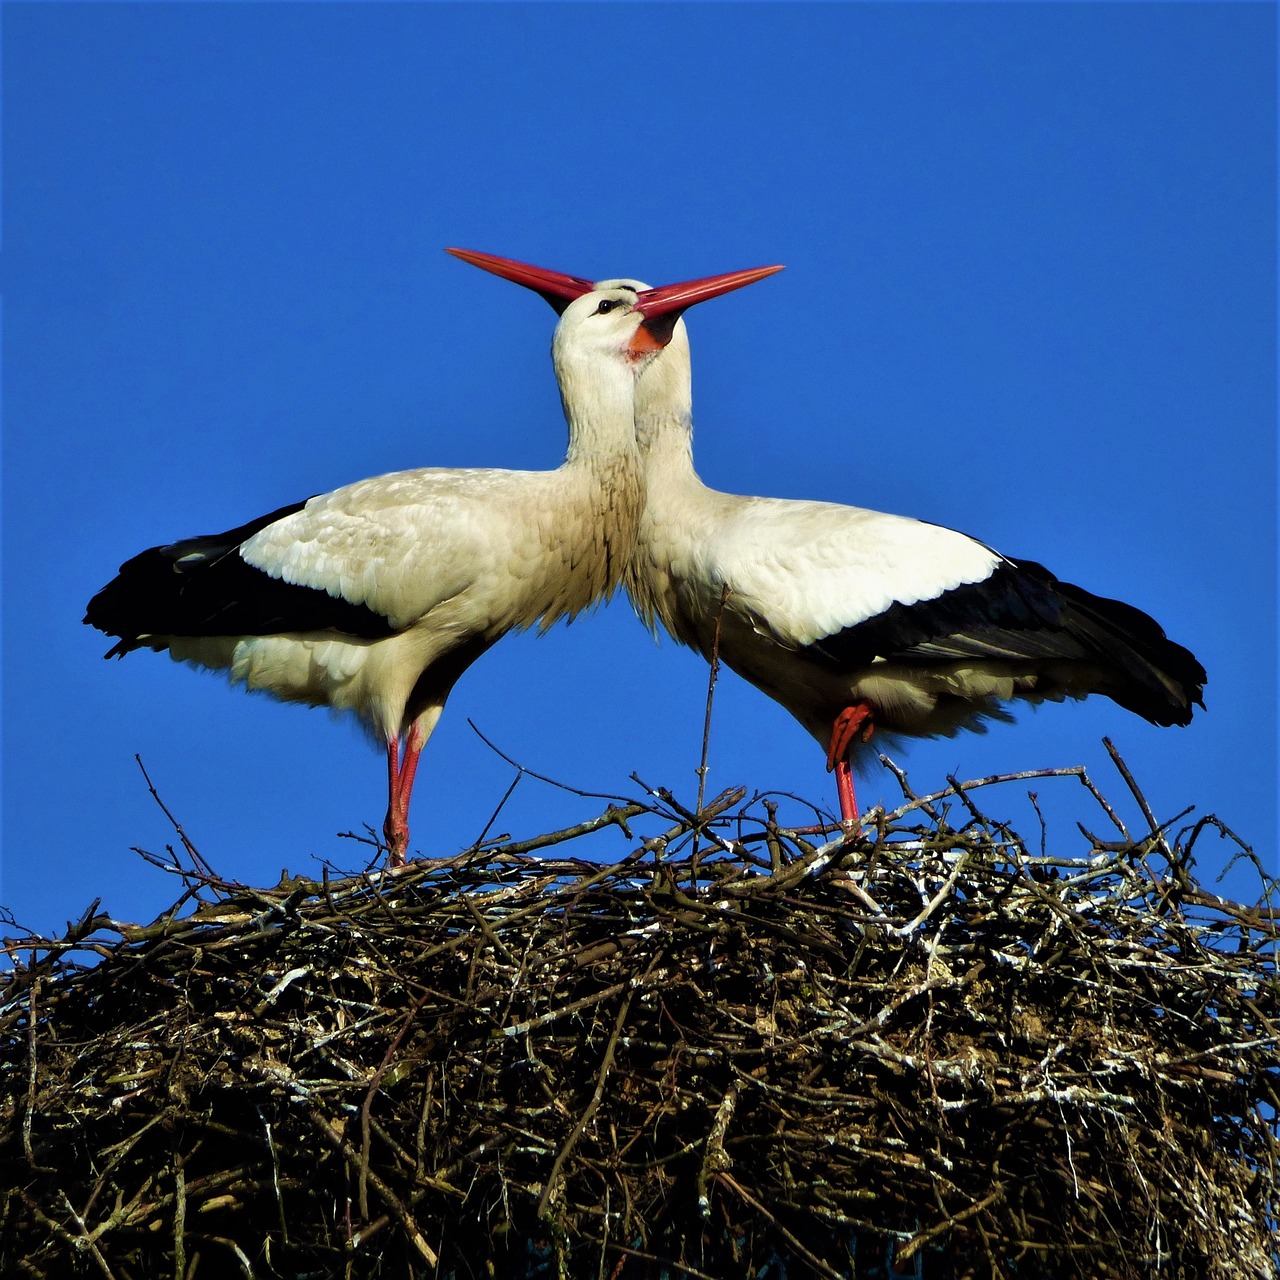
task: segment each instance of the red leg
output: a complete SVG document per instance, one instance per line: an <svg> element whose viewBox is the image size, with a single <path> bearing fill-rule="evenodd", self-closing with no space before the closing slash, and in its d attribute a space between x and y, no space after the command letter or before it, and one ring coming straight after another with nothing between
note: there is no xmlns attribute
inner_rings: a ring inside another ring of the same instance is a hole
<svg viewBox="0 0 1280 1280"><path fill-rule="evenodd" d="M383 827L384 838L389 852L389 865L393 867L403 865L405 848L407 844L407 831L397 801L399 774L399 737L391 737L387 744L388 780L388 808Z"/></svg>
<svg viewBox="0 0 1280 1280"><path fill-rule="evenodd" d="M835 772L842 824L856 821L859 815L851 769L847 759L839 759L835 766Z"/></svg>
<svg viewBox="0 0 1280 1280"><path fill-rule="evenodd" d="M389 795L394 795L398 773L399 738L391 737L387 743L388 775Z"/></svg>
<svg viewBox="0 0 1280 1280"><path fill-rule="evenodd" d="M846 756L855 740L868 741L874 731L873 710L869 703L859 702L844 709L835 719L828 751L828 770L835 770L842 823L856 821L859 815L851 769Z"/></svg>
<svg viewBox="0 0 1280 1280"><path fill-rule="evenodd" d="M409 835L408 824L408 812L416 770L426 735L416 722L406 737L403 762L399 762L399 742L393 738L388 744L389 804L384 826L384 835L389 853L388 864L391 868L404 865Z"/></svg>
<svg viewBox="0 0 1280 1280"><path fill-rule="evenodd" d="M412 790L420 757L426 738L425 734L419 725L415 722L406 738L404 758L399 771L397 786L397 796L402 815L407 825L407 820Z"/></svg>

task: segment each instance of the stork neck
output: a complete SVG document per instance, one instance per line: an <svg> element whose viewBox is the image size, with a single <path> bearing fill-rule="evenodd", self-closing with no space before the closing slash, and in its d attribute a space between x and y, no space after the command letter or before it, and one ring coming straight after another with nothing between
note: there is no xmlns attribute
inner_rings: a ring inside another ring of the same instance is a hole
<svg viewBox="0 0 1280 1280"><path fill-rule="evenodd" d="M635 402L635 428L637 440L647 473L661 479L668 488L686 486L690 482L697 483L692 454L692 374L687 330L682 319L676 326L670 343L642 372L638 381Z"/></svg>
<svg viewBox="0 0 1280 1280"><path fill-rule="evenodd" d="M567 465L597 465L605 459L614 459L621 455L639 456L635 441L634 416L635 375L622 363L589 362L557 353L556 369L569 436L566 460Z"/></svg>
<svg viewBox="0 0 1280 1280"><path fill-rule="evenodd" d="M566 489L567 505L554 522L553 532L567 558L574 570L563 578L561 596L543 613L543 626L560 616L571 616L594 601L609 596L618 586L636 546L644 504L644 484L634 422L635 374L623 361L576 357L572 351L555 350L555 363L570 439L559 477ZM568 532L575 523L568 508L576 515L576 533Z"/></svg>
<svg viewBox="0 0 1280 1280"><path fill-rule="evenodd" d="M668 485L683 482L699 483L694 466L692 447L693 428L691 410L684 409L659 409L637 414L635 423L636 437L647 474L662 478Z"/></svg>

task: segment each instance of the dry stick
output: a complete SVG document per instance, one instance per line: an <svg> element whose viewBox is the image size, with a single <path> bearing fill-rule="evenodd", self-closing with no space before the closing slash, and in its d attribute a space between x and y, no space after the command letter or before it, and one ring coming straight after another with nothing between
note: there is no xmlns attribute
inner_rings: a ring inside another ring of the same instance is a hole
<svg viewBox="0 0 1280 1280"><path fill-rule="evenodd" d="M94 1237L90 1232L84 1220L76 1211L64 1189L61 1193L67 1209L81 1232L80 1238L72 1238L73 1244L77 1251L87 1248L108 1280L114 1280L114 1276L98 1246Z"/></svg>
<svg viewBox="0 0 1280 1280"><path fill-rule="evenodd" d="M1040 826L1040 857L1043 861L1048 855L1048 827L1038 802L1038 792L1029 790L1027 794Z"/></svg>
<svg viewBox="0 0 1280 1280"><path fill-rule="evenodd" d="M438 1256L425 1239L409 1211L388 1185L374 1171L368 1170L368 1182L400 1224L410 1241L430 1267L434 1268L439 1262ZM340 1126L333 1124L317 1112L309 1112L309 1118L328 1144L353 1167L359 1167L360 1157L341 1135Z"/></svg>
<svg viewBox="0 0 1280 1280"><path fill-rule="evenodd" d="M68 1231L64 1225L46 1214L31 1194L21 1188L15 1188L13 1193L21 1199L34 1220L50 1235L79 1252L78 1238ZM50 1251L48 1245L42 1241L40 1252L47 1255ZM43 1277L48 1273L36 1272Z"/></svg>
<svg viewBox="0 0 1280 1280"><path fill-rule="evenodd" d="M529 916L546 910L546 902L560 897L569 890L579 894L598 883L608 879L636 863L646 850L642 849L618 863L606 865L599 872L572 885L551 890L545 901L540 900L508 912L497 923L500 928L504 928ZM418 955L419 962L424 962L449 953L474 942L473 935L469 932L454 937L444 942L429 947ZM652 842L646 842L646 848Z"/></svg>
<svg viewBox="0 0 1280 1280"><path fill-rule="evenodd" d="M766 876L752 878L743 888L735 884L724 886L724 890L738 896L754 896L761 891L786 889L807 877L818 875L844 847L846 837L842 834L786 865L778 871ZM877 913L881 910L861 889L857 890Z"/></svg>
<svg viewBox="0 0 1280 1280"><path fill-rule="evenodd" d="M149 1130L166 1119L163 1113L154 1116L134 1133L98 1153L97 1166L97 1179L81 1214L86 1217L93 1209L100 1194L110 1185L114 1185L113 1172L121 1161L126 1157ZM142 1195L141 1191L124 1209L128 1212ZM125 1218L118 1209L111 1217L119 1221ZM199 1150L203 1143L203 1139L196 1142L192 1153ZM104 1161L105 1156L111 1157Z"/></svg>
<svg viewBox="0 0 1280 1280"><path fill-rule="evenodd" d="M815 826L786 828L780 829L790 836L801 836L807 834L827 834L844 830L840 824L829 820L820 807L810 800L793 792L782 790L771 789L763 792L757 792L749 803L753 805L758 801L762 801L767 797L773 796L792 801L812 811L817 822Z"/></svg>
<svg viewBox="0 0 1280 1280"><path fill-rule="evenodd" d="M503 760L522 773L547 784L581 797L629 803L631 798L614 794L592 792L579 789L529 769L504 752L478 729L474 721L468 719L467 723L480 739Z"/></svg>
<svg viewBox="0 0 1280 1280"><path fill-rule="evenodd" d="M632 801L619 808L611 806L605 814L553 833L549 833L522 841L506 843L495 852L505 856L522 854L567 841L611 825L619 826L629 840L631 836L626 824L627 820L653 811L651 806L643 802Z"/></svg>
<svg viewBox="0 0 1280 1280"><path fill-rule="evenodd" d="M886 814L885 822L892 822L919 808L964 791L997 784L1043 778L1064 777L1081 777L1085 774L1082 766L1031 770L986 776L982 778L969 780L914 799L910 802Z"/></svg>
<svg viewBox="0 0 1280 1280"><path fill-rule="evenodd" d="M765 799L762 804L766 812L765 840L769 855L770 874L777 874L783 868L782 848L779 838L779 830L776 818L778 805L774 802ZM745 856L747 850L743 848L741 838L738 846Z"/></svg>
<svg viewBox="0 0 1280 1280"><path fill-rule="evenodd" d="M640 850L634 852L618 862L602 866L600 870L571 884L552 889L544 901L537 901L509 912L497 922L499 928L504 928L532 914L544 911L548 902L570 892L578 897L588 889L634 866L645 853L667 840L675 838L688 830L687 823L680 822L661 835L646 841ZM708 821L741 798L741 788L727 790L709 803L703 815ZM418 959L425 961L452 951L472 940L469 934L456 937L428 949ZM616 819L612 811L599 820L592 820L600 825ZM658 812L651 806L643 804L641 811L651 813Z"/></svg>
<svg viewBox="0 0 1280 1280"><path fill-rule="evenodd" d="M692 1280L716 1280L707 1273L696 1269L686 1262L664 1257L613 1241L605 1241L605 1246L618 1252L623 1256L612 1274L614 1277L619 1276L627 1258L633 1258L662 1264L662 1270L656 1274L667 1274L668 1269L673 1269L683 1276L692 1277Z"/></svg>
<svg viewBox="0 0 1280 1280"><path fill-rule="evenodd" d="M471 848L478 851L485 842L493 826L520 782L523 775L522 771L517 772L479 835L472 843ZM499 843L505 837L497 837L496 839Z"/></svg>
<svg viewBox="0 0 1280 1280"><path fill-rule="evenodd" d="M723 852L732 855L735 851L732 843L721 838L707 827L712 816L717 816L725 808L744 799L746 794L745 787L734 788L722 793L708 810L691 811L682 804L667 787L651 788L633 772L632 777L689 825L675 834L682 835L692 831L694 848L691 857L691 865L696 877L697 863L696 845L699 833L705 833Z"/></svg>
<svg viewBox="0 0 1280 1280"><path fill-rule="evenodd" d="M723 613L731 592L731 586L727 582L722 585L721 596L714 629L701 749L700 764L696 771L698 776L697 809L700 814L703 805L708 764L709 743L715 690L720 666L719 651ZM691 856L691 876L690 893L696 896L699 847L699 829L694 829Z"/></svg>
<svg viewBox="0 0 1280 1280"><path fill-rule="evenodd" d="M214 880L217 879L209 865L187 836L183 827L164 803L152 781L139 754L135 754L135 759L142 773L150 793L177 833L184 848L192 859L198 871Z"/></svg>
<svg viewBox="0 0 1280 1280"><path fill-rule="evenodd" d="M602 1100L605 1086L613 1061L616 1048L635 989L627 993L621 1004L597 1077L596 1085L592 1098L558 1154L539 1199L537 1215L540 1219L544 1217L550 1200L558 1184L563 1166ZM660 950L654 957L639 983L646 981L661 960L663 954Z"/></svg>
<svg viewBox="0 0 1280 1280"><path fill-rule="evenodd" d="M958 856L953 872L939 889L935 895L912 920L901 926L883 925L885 931L892 936L906 938L915 932L932 914L951 893L968 861L968 853Z"/></svg>
<svg viewBox="0 0 1280 1280"><path fill-rule="evenodd" d="M34 1156L31 1140L32 1115L35 1107L37 1076L36 1034L37 1016L36 998L41 981L41 976L36 976L33 980L29 993L28 1032L28 1086L26 1104L23 1111L22 1128L23 1149L30 1167L41 1172L53 1172L53 1170L37 1163Z"/></svg>
<svg viewBox="0 0 1280 1280"><path fill-rule="evenodd" d="M356 1243L349 1247L353 1249L367 1245L370 1240L383 1231L396 1219L394 1215L388 1212L381 1215L362 1227L353 1237ZM407 1197L405 1203L409 1209L413 1209L433 1192L445 1189L451 1192L461 1200L465 1198L465 1193L444 1184L439 1184L435 1179L429 1185L420 1187Z"/></svg>
<svg viewBox="0 0 1280 1280"><path fill-rule="evenodd" d="M500 939L487 919L474 904L471 894L464 889L460 889L457 894L468 910L476 924L497 953L511 965L516 968L520 968L520 963Z"/></svg>
<svg viewBox="0 0 1280 1280"><path fill-rule="evenodd" d="M940 816L931 806L926 799L922 800L914 793L909 784L906 772L885 754L881 753L878 758L883 766L887 768L894 774L905 797L909 802L918 803L927 816L937 824L940 820Z"/></svg>
<svg viewBox="0 0 1280 1280"><path fill-rule="evenodd" d="M628 1000L635 990L648 986L655 972L656 958L643 975L633 976L600 991L595 992L517 1024L501 1028L501 1032L494 1031L493 1038L523 1035L547 1025L564 1017L600 1003L624 991L628 993ZM658 979L665 976L666 970L657 970Z"/></svg>
<svg viewBox="0 0 1280 1280"><path fill-rule="evenodd" d="M816 1270L831 1280L840 1280L840 1276L830 1265L813 1253L759 1201L748 1192L727 1171L721 1170L716 1173L716 1178L738 1194L749 1205L768 1220L778 1231L781 1236Z"/></svg>
<svg viewBox="0 0 1280 1280"><path fill-rule="evenodd" d="M1096 800L1118 830L1127 846L1134 843L1124 823L1082 768L1079 774L1080 781ZM1081 826L1082 833L1088 838L1093 839Z"/></svg>
<svg viewBox="0 0 1280 1280"><path fill-rule="evenodd" d="M201 1235L194 1238L203 1240L221 1245L231 1251L238 1261L242 1272L248 1280L255 1280L251 1262L237 1242L225 1237L209 1235Z"/></svg>
<svg viewBox="0 0 1280 1280"><path fill-rule="evenodd" d="M268 1149L272 1163L272 1182L277 1204L279 1222L283 1245L289 1246L289 1231L282 1197L278 1154L274 1141L270 1124L262 1113L261 1108L258 1108L259 1117L263 1122Z"/></svg>
<svg viewBox="0 0 1280 1280"><path fill-rule="evenodd" d="M697 1180L698 1201L701 1214L704 1219L709 1219L711 1209L707 1186L710 1174L726 1170L733 1164L724 1149L724 1138L737 1101L738 1091L737 1083L732 1083L726 1090L719 1105L706 1142L706 1149Z"/></svg>
<svg viewBox="0 0 1280 1280"><path fill-rule="evenodd" d="M983 1211L1004 1196L1006 1188L1002 1185L982 1200L971 1205L960 1213L948 1217L927 1230L917 1235L894 1256L893 1263L895 1269L899 1269L927 1243L951 1228Z"/></svg>
<svg viewBox="0 0 1280 1280"><path fill-rule="evenodd" d="M602 1101L605 1086L613 1061L615 1051L631 1002L633 993L629 991L623 1000L599 1070L593 1096L557 1155L539 1200L537 1211L539 1219L544 1217L550 1200L557 1187L565 1161L576 1145L582 1133Z"/></svg>
<svg viewBox="0 0 1280 1280"><path fill-rule="evenodd" d="M943 775L957 797L968 811L973 819L983 826L988 828L992 825L989 820L977 807L968 795L963 784L952 774ZM1002 838L1007 838L1004 831L999 832Z"/></svg>
<svg viewBox="0 0 1280 1280"><path fill-rule="evenodd" d="M184 1163L183 1158L175 1153L174 1162L175 1190L174 1243L174 1280L185 1280L186 1272L185 1228L187 1196Z"/></svg>
<svg viewBox="0 0 1280 1280"><path fill-rule="evenodd" d="M1138 786L1130 771L1110 739L1104 736L1102 740L1104 746L1138 804L1149 825L1151 833L1158 841L1161 851L1171 864L1176 864L1176 860L1169 846L1162 827L1157 821L1145 797Z"/></svg>
<svg viewBox="0 0 1280 1280"><path fill-rule="evenodd" d="M414 1003L384 1055L382 1062L375 1073L360 1110L362 1135L358 1200L362 1222L369 1220L368 1201L369 1156L371 1143L371 1108L373 1100L387 1071L392 1064L396 1052L423 1005L432 993L427 992Z"/></svg>

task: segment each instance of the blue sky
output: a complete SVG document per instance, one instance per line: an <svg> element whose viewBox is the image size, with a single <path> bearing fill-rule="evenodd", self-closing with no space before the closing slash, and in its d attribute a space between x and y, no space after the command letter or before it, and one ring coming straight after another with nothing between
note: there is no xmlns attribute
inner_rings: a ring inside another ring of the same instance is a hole
<svg viewBox="0 0 1280 1280"><path fill-rule="evenodd" d="M707 482L734 491L852 502L944 523L1149 612L1208 667L1207 710L1188 730L1156 730L1103 699L1023 713L1014 727L913 748L900 759L918 791L999 771L1085 763L1124 813L1136 815L1099 742L1112 735L1163 820L1190 804L1229 823L1276 869L1275 10L1267 5L3 5L4 633L4 864L0 898L25 924L51 929L101 895L116 916L149 919L178 887L129 851L173 841L133 762L140 752L166 802L221 874L257 882L362 857L339 833L382 822L383 764L351 725L243 693L149 652L104 664L105 638L80 624L84 603L138 549L211 531L364 476L418 465L554 467L565 437L547 351L554 317L539 299L444 256L454 243L594 277L633 274L654 284L776 261L786 273L692 312L698 465ZM635 794L630 772L693 797L707 680L700 658L647 636L623 601L542 637L509 637L463 677L425 754L413 811L414 850L448 855L479 834L513 776L467 721L528 767L589 791ZM717 690L709 785L784 790L835 804L819 750L787 714L730 674ZM496 826L520 836L593 815L602 806L525 779ZM1082 792L1062 782L1038 787L1060 849L1080 852L1074 821L1105 826ZM1025 789L1005 788L990 810L1036 831ZM897 794L890 774L861 781L864 804ZM1206 836L1200 873L1217 874L1228 846Z"/></svg>

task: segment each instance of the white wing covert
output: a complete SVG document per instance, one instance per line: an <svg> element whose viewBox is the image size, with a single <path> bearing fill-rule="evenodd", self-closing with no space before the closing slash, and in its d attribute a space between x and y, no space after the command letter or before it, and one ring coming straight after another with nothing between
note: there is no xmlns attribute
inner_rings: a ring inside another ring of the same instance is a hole
<svg viewBox="0 0 1280 1280"><path fill-rule="evenodd" d="M881 614L894 605L933 599L956 587L986 579L1004 560L996 552L962 533L916 520L833 504L767 499L744 499L701 550L699 571L732 588L730 608L736 607L763 621L778 641L790 647L804 647Z"/></svg>
<svg viewBox="0 0 1280 1280"><path fill-rule="evenodd" d="M516 503L533 475L517 472L420 469L365 480L310 500L302 509L262 529L242 544L240 554L248 564L284 581L315 589L363 606L387 618L393 629L407 628L433 608L493 574L504 556L506 522L495 518L506 503Z"/></svg>

